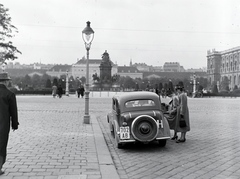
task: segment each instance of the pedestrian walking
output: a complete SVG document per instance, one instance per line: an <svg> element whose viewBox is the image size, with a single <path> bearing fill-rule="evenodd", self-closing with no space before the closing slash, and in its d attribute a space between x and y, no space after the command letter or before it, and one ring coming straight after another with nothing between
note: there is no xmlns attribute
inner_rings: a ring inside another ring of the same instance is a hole
<svg viewBox="0 0 240 179"><path fill-rule="evenodd" d="M77 89L77 94L78 98L80 98L81 90L80 85Z"/></svg>
<svg viewBox="0 0 240 179"><path fill-rule="evenodd" d="M10 79L10 78L7 73L0 73L0 174L1 176L4 172L2 170L3 164L5 163L7 154L7 145L9 136L10 128L10 124L13 130L17 130L19 125L18 121L18 117L17 106L16 97L14 93L7 89L8 83Z"/></svg>
<svg viewBox="0 0 240 179"><path fill-rule="evenodd" d="M85 90L83 85L81 85L80 90L80 94L82 98L83 98Z"/></svg>
<svg viewBox="0 0 240 179"><path fill-rule="evenodd" d="M183 82L179 82L179 84L177 86L177 91L178 95L179 103L180 108L179 115L176 122L176 130L175 128L176 133L179 132L181 132L181 136L179 140L175 141L178 143L185 142L186 140L186 134L189 130L190 132L190 123L189 116L188 101L187 96L184 92L184 89Z"/></svg>
<svg viewBox="0 0 240 179"><path fill-rule="evenodd" d="M52 91L53 98L55 98L57 94L57 87L58 86L54 85L53 84Z"/></svg>
<svg viewBox="0 0 240 179"><path fill-rule="evenodd" d="M63 90L62 86L60 84L57 89L57 93L59 98L62 98Z"/></svg>

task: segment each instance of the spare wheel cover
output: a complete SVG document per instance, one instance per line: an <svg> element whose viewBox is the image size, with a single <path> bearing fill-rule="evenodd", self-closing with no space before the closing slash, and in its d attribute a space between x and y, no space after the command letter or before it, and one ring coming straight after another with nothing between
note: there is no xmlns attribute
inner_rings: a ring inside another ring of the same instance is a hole
<svg viewBox="0 0 240 179"><path fill-rule="evenodd" d="M141 115L137 117L136 117L132 123L131 130L133 137L137 140L141 142L149 142L153 140L157 137L159 131L158 126L155 119L152 117L148 115Z"/></svg>

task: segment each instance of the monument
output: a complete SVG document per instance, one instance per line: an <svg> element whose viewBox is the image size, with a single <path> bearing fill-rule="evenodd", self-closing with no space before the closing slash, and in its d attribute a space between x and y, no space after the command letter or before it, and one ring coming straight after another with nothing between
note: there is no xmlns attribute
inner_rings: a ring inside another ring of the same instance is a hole
<svg viewBox="0 0 240 179"><path fill-rule="evenodd" d="M112 77L111 73L112 69L112 63L110 59L109 55L107 51L105 51L102 55L102 60L100 66L100 80L101 88L104 90L109 90L111 88L112 84Z"/></svg>

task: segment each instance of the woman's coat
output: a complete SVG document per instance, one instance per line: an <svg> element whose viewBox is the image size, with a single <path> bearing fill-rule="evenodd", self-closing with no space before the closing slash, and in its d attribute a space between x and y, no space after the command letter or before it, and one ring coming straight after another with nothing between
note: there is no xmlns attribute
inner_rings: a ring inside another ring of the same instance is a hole
<svg viewBox="0 0 240 179"><path fill-rule="evenodd" d="M179 96L179 106L177 114L176 127L175 131L178 132L185 132L190 131L190 123L189 116L188 101L187 96L183 93L182 92ZM183 115L184 117L185 122L186 120L186 127L181 128L179 125L179 121L181 117L179 116Z"/></svg>

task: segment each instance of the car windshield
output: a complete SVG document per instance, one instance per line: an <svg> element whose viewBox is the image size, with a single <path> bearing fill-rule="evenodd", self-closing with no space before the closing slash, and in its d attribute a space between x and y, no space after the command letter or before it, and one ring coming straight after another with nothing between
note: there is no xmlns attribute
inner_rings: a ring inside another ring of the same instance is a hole
<svg viewBox="0 0 240 179"><path fill-rule="evenodd" d="M127 101L125 104L126 107L129 108L134 107L149 106L155 106L155 104L153 100L145 99L143 100L135 100Z"/></svg>

